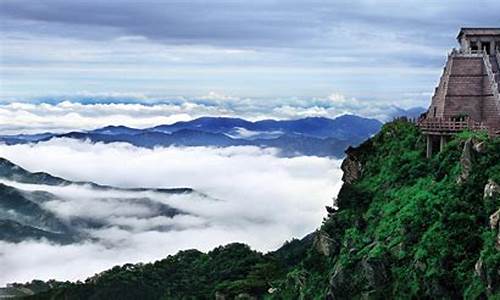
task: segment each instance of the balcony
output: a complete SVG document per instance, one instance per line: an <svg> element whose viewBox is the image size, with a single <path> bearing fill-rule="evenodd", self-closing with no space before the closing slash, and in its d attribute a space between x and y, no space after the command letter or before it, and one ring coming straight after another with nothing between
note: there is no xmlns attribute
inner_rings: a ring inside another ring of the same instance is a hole
<svg viewBox="0 0 500 300"><path fill-rule="evenodd" d="M449 118L424 118L420 119L417 123L418 127L426 134L435 135L451 135L467 130L479 131L481 130L488 131L490 135L495 135L498 133L494 130L490 130L487 126L480 122L475 121L469 117L451 117Z"/></svg>

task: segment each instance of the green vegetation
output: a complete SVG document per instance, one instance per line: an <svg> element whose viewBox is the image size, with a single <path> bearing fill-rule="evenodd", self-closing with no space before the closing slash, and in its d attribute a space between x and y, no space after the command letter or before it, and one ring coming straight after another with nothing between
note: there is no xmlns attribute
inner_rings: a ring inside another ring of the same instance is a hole
<svg viewBox="0 0 500 300"><path fill-rule="evenodd" d="M315 236L290 242L276 252L262 255L241 244L233 244L218 248L206 254L194 250L184 251L152 264L127 265L114 268L80 283L60 283L57 287L32 298L48 299L213 299L217 293L230 299L247 295L265 299L323 299L328 296L336 299L383 298L489 298L500 299L500 252L496 248L498 229L490 229L489 218L500 206L500 196L484 197L484 188L490 179L500 184L500 139L492 140L480 133L464 133L453 138L442 152L429 159L425 159L425 139L414 125L398 120L385 126L379 134L350 152L348 159L355 159L361 164L362 176L351 184L344 184L338 196L339 210L328 208L328 216ZM461 158L464 145L469 140L484 142L482 151L472 151L471 168L464 180L457 184L457 179L463 172Z"/></svg>

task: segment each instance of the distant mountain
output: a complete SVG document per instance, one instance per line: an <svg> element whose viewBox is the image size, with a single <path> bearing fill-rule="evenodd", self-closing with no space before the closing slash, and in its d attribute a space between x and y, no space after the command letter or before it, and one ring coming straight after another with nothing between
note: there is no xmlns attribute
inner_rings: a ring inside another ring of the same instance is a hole
<svg viewBox="0 0 500 300"><path fill-rule="evenodd" d="M353 137L358 138L366 138L376 133L381 127L382 123L378 120L365 118L352 115L344 115L333 119L318 117L312 117L294 120L265 120L254 122L250 122L242 119L234 118L217 118L205 117L186 122L179 122L169 125L159 125L150 129L167 133L172 133L183 129L187 129L217 133L234 134L239 129L244 129L250 132L260 133L279 132L283 135L301 135L319 138L327 138L348 139Z"/></svg>
<svg viewBox="0 0 500 300"><path fill-rule="evenodd" d="M131 135L135 134L139 134L143 132L143 130L139 129L132 128L124 126L107 126L102 128L91 131L91 133L100 134L115 135L126 134Z"/></svg>
<svg viewBox="0 0 500 300"><path fill-rule="evenodd" d="M398 107L394 107L394 111L393 113L389 115L392 119L400 117L405 117L409 118L414 119L418 118L421 114L427 111L427 109L422 107L415 107L407 109L403 109Z"/></svg>
<svg viewBox="0 0 500 300"><path fill-rule="evenodd" d="M44 204L55 201L61 201L60 197L50 192L45 191L47 186L63 187L71 185L103 192L98 200L106 202L113 201L125 205L130 204L146 206L157 216L170 217L186 213L162 203L153 200L139 193L136 198L131 196L122 199L111 196L106 196L106 192L127 192L131 193L148 192L153 192L169 194L189 194L197 192L189 188L158 189L132 188L128 189L111 187L88 182L73 182L41 172L32 173L20 167L5 159L0 158L0 240L12 242L18 242L30 239L39 239L43 238L58 243L70 243L89 238L86 232L90 228L99 228L108 226L105 221L92 218L72 217L60 217ZM21 184L37 185L38 189L29 191L16 187ZM167 230L159 227L158 230Z"/></svg>
<svg viewBox="0 0 500 300"><path fill-rule="evenodd" d="M1 141L9 145L16 144L23 144L27 143L36 142L52 138L55 134L47 132L45 133L33 134L29 134L7 135L0 135L0 141Z"/></svg>
<svg viewBox="0 0 500 300"><path fill-rule="evenodd" d="M177 122L173 124L169 125L161 125L151 128L152 130L159 131L167 133L172 133L180 130L187 129L204 131L216 133L223 133L228 132L235 128L243 128L250 129L254 123L238 118L214 117L202 117L189 121L185 121Z"/></svg>
<svg viewBox="0 0 500 300"><path fill-rule="evenodd" d="M344 150L350 145L356 145L378 132L382 125L381 121L350 115L345 115L332 119L315 117L293 120L265 120L252 122L237 118L209 117L204 117L189 121L157 126L151 128L139 129L122 126L108 126L90 131L71 132L62 134L51 134L12 136L0 136L0 140L8 144L25 143L33 143L50 140L55 137L63 137L102 143L123 142L137 146L151 148L157 146L202 146L217 147L240 146L274 147L280 150L280 155L289 156L312 155L326 157L340 157L344 155Z"/></svg>

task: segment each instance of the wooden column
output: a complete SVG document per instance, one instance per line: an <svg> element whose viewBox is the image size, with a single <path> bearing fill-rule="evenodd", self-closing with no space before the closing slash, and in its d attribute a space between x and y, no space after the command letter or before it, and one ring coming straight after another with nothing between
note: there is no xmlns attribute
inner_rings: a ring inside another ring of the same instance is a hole
<svg viewBox="0 0 500 300"><path fill-rule="evenodd" d="M447 141L447 137L445 135L441 135L443 136L440 136L440 151L443 151Z"/></svg>
<svg viewBox="0 0 500 300"><path fill-rule="evenodd" d="M426 157L429 158L432 156L433 149L432 148L432 139L431 135L426 135L427 146L426 153Z"/></svg>

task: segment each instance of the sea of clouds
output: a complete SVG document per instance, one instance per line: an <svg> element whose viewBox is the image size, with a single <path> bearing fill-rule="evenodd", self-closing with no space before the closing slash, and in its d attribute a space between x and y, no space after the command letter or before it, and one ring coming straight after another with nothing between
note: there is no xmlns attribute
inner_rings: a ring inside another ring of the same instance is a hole
<svg viewBox="0 0 500 300"><path fill-rule="evenodd" d="M42 171L74 181L87 181L120 187L146 187L155 188L192 187L199 193L177 195L169 195L152 192L97 191L87 186L52 187L3 182L25 190L46 190L56 195L59 200L47 202L44 206L62 218L83 217L103 220L106 227L87 230L93 240L64 246L38 241L26 241L19 244L0 242L0 286L9 282L24 282L35 278L44 279L74 280L82 279L118 264L154 261L183 249L195 248L205 251L222 244L233 242L243 242L258 250L265 251L276 249L286 240L302 237L318 228L326 213L324 207L331 204L341 185L341 172L338 160L315 157L302 157L286 158L277 156L277 150L252 147L207 148L203 147L144 149L121 143L105 144L84 142L71 139L56 139L33 145L0 145L0 155L31 171ZM157 206L133 199L147 198L156 203L167 205L186 213L170 218L159 215Z"/></svg>
<svg viewBox="0 0 500 300"><path fill-rule="evenodd" d="M75 130L88 130L110 125L124 125L132 127L142 128L188 120L202 116L233 117L240 117L251 121L266 119L293 119L309 117L323 117L334 118L344 114L355 114L359 116L378 119L384 122L392 120L396 116L404 114L405 110L395 105L386 103L348 98L341 94L334 93L327 97L319 98L251 99L229 96L213 92L208 95L197 98L185 98L181 97L169 99L152 97L147 95L109 94L84 96L64 98L44 99L33 99L29 102L0 99L0 134L36 133L45 132L65 132Z"/></svg>

